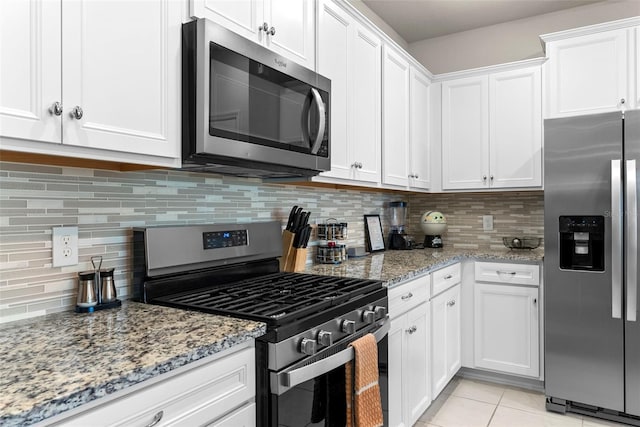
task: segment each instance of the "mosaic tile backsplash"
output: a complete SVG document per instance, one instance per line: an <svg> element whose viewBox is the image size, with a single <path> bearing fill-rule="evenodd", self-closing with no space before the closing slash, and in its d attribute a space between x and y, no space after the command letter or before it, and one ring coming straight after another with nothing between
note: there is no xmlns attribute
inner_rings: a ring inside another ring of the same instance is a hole
<svg viewBox="0 0 640 427"><path fill-rule="evenodd" d="M418 221L421 213L427 210L440 210L448 217L448 230L444 237L445 244L463 248L484 248L501 246L501 236L527 234L542 237L542 192L523 192L466 194L418 194L364 191L262 183L258 180L176 171L121 172L0 162L0 323L59 311L72 310L75 304L78 271L91 270L91 256L103 256L103 268L115 268L115 278L119 297L131 296L131 227L145 226L279 220L284 224L292 205L297 204L312 212L310 223L315 224L333 218L348 223L347 246L364 245L363 214L381 214L385 235L387 230L385 208L392 199L409 201L409 233L419 234ZM51 238L52 226L79 226L79 265L66 267L52 267ZM482 232L482 215L494 214L494 232ZM314 261L312 250L308 262Z"/></svg>

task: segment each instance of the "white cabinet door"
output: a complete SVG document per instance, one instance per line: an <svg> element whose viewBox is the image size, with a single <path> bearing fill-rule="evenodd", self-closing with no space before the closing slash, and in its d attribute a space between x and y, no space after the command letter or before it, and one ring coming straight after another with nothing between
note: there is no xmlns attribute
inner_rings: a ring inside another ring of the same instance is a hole
<svg viewBox="0 0 640 427"><path fill-rule="evenodd" d="M490 187L495 188L524 187L542 186L542 122L541 99L541 71L539 66L515 70L489 74L490 124L489 128L490 154Z"/></svg>
<svg viewBox="0 0 640 427"><path fill-rule="evenodd" d="M264 0L264 21L270 25L269 33L266 37L262 35L265 39L265 45L272 50L310 69L315 70L315 0Z"/></svg>
<svg viewBox="0 0 640 427"><path fill-rule="evenodd" d="M431 330L432 399L436 398L461 367L461 363L460 298L460 283L432 299L431 304L432 315Z"/></svg>
<svg viewBox="0 0 640 427"><path fill-rule="evenodd" d="M52 113L51 108L57 102L62 104L61 81L61 3L55 0L45 1L4 0L0 2L0 136L56 143L61 143L61 116Z"/></svg>
<svg viewBox="0 0 640 427"><path fill-rule="evenodd" d="M429 106L430 100L430 81L426 75L415 68L411 66L410 75L410 129L409 170L409 185L415 188L428 189L430 186L430 142L429 144L430 112Z"/></svg>
<svg viewBox="0 0 640 427"><path fill-rule="evenodd" d="M383 183L388 184L406 186L408 182L408 168L407 164L409 141L409 63L402 55L389 46L385 46L383 56L383 126Z"/></svg>
<svg viewBox="0 0 640 427"><path fill-rule="evenodd" d="M442 82L442 190L488 188L489 162L489 129L488 80L487 76L478 76Z"/></svg>
<svg viewBox="0 0 640 427"><path fill-rule="evenodd" d="M372 32L356 21L354 23L353 48L348 64L351 71L350 114L349 128L351 165L357 162L357 167L351 167L354 172L353 176L356 180L376 183L380 182L381 154L381 58L382 42L379 36Z"/></svg>
<svg viewBox="0 0 640 427"><path fill-rule="evenodd" d="M559 117L615 111L622 107L622 99L630 100L629 80L631 69L628 51L632 29L619 29L549 42L547 46L547 55L548 85L547 90L548 102L547 117Z"/></svg>
<svg viewBox="0 0 640 427"><path fill-rule="evenodd" d="M249 39L256 40L263 36L261 29L263 22L263 0L236 0L230 1L226 0L190 0L190 14L192 17L199 18L205 17L224 26L229 29Z"/></svg>
<svg viewBox="0 0 640 427"><path fill-rule="evenodd" d="M406 314L405 334L407 343L404 362L405 370L405 388L404 397L409 425L413 425L430 405L431 401L431 388L429 352L430 342L430 303L423 303Z"/></svg>
<svg viewBox="0 0 640 427"><path fill-rule="evenodd" d="M389 356L389 425L394 427L401 426L412 426L429 406L431 402L431 391L429 351L430 341L430 304L426 301L401 315L392 319L391 329L388 336Z"/></svg>
<svg viewBox="0 0 640 427"><path fill-rule="evenodd" d="M332 87L331 102L331 170L320 175L328 177L377 183L380 182L380 167L381 49L381 41L379 37L367 29L354 18L332 2L328 0L319 2L318 17L318 72L331 80Z"/></svg>
<svg viewBox="0 0 640 427"><path fill-rule="evenodd" d="M190 0L190 13L192 17L207 18L239 34L311 69L315 68L315 28L314 24L315 12L315 0ZM263 30L266 23L267 31Z"/></svg>
<svg viewBox="0 0 640 427"><path fill-rule="evenodd" d="M388 336L388 401L389 425L392 427L399 427L412 426L408 421L406 413L403 406L403 392L404 380L410 367L404 364L403 357L405 353L405 347L406 343L404 338L407 319L407 313L391 319L391 327Z"/></svg>
<svg viewBox="0 0 640 427"><path fill-rule="evenodd" d="M256 406L254 402L242 408L237 410L221 419L207 425L213 427L256 427Z"/></svg>
<svg viewBox="0 0 640 427"><path fill-rule="evenodd" d="M475 367L534 377L539 376L538 288L506 285L476 283L475 288L474 333Z"/></svg>
<svg viewBox="0 0 640 427"><path fill-rule="evenodd" d="M62 83L65 112L63 116L63 144L167 157L178 157L180 144L180 46L181 12L180 3L173 0L112 2L100 2L87 0L65 3L63 10L63 56ZM75 108L82 109L82 117L73 113Z"/></svg>

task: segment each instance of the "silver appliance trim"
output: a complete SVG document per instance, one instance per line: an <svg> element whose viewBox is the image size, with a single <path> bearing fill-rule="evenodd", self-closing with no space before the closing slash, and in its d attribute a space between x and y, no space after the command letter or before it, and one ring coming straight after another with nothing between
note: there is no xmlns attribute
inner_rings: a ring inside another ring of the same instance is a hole
<svg viewBox="0 0 640 427"><path fill-rule="evenodd" d="M621 160L615 159L611 161L611 210L612 232L612 263L611 267L612 285L612 318L619 319L622 317L622 265L623 256L622 252L623 232L622 209Z"/></svg>
<svg viewBox="0 0 640 427"><path fill-rule="evenodd" d="M627 212L626 265L626 298L627 304L626 311L627 321L635 322L637 317L636 313L637 309L637 290L638 244L636 236L638 235L638 227L637 188L636 175L637 171L636 164L636 160L626 160L626 190Z"/></svg>
<svg viewBox="0 0 640 427"><path fill-rule="evenodd" d="M271 373L271 391L279 395L282 394L291 388L311 379L328 372L354 359L355 353L353 347L349 346L348 347L334 354L307 365L292 368L279 373ZM388 333L390 329L390 322L387 317L383 323L375 331L371 332L374 336L377 342L383 339Z"/></svg>

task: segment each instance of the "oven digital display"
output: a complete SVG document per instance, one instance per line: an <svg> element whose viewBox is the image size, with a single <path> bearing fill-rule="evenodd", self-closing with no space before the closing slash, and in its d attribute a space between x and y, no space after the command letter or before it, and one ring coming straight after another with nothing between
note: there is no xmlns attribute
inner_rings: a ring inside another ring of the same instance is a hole
<svg viewBox="0 0 640 427"><path fill-rule="evenodd" d="M203 246L205 250L240 246L247 246L247 230L230 230L228 231L206 232L203 233Z"/></svg>

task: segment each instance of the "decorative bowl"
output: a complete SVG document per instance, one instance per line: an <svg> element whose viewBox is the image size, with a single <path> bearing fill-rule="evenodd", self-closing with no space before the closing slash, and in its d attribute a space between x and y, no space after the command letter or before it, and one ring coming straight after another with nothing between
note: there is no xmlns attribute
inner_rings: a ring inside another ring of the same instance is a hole
<svg viewBox="0 0 640 427"><path fill-rule="evenodd" d="M531 237L523 236L525 237L515 236L511 236L507 237L503 237L503 243L507 248L514 249L527 249L531 250L539 247L542 239L537 237Z"/></svg>

